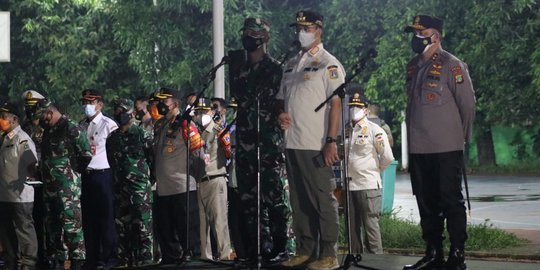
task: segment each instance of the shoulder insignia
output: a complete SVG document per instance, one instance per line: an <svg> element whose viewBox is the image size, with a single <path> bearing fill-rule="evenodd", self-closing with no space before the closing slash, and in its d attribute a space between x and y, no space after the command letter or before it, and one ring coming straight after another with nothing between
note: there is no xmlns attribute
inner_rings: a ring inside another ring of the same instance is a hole
<svg viewBox="0 0 540 270"><path fill-rule="evenodd" d="M460 66L455 66L451 68L451 71L454 77L456 83L461 84L459 83L463 83L464 79L463 80L463 75L462 70Z"/></svg>
<svg viewBox="0 0 540 270"><path fill-rule="evenodd" d="M382 133L378 133L375 135L376 141L382 141L383 139L383 134Z"/></svg>
<svg viewBox="0 0 540 270"><path fill-rule="evenodd" d="M335 79L339 78L338 69L339 68L335 65L330 65L332 66L328 66L327 68L329 72L329 78L331 79Z"/></svg>
<svg viewBox="0 0 540 270"><path fill-rule="evenodd" d="M313 56L314 55L320 50L318 46L315 47L310 50L309 49L309 54Z"/></svg>
<svg viewBox="0 0 540 270"><path fill-rule="evenodd" d="M439 56L439 54L438 53L434 53L431 58L432 61L433 59L433 61L437 59Z"/></svg>

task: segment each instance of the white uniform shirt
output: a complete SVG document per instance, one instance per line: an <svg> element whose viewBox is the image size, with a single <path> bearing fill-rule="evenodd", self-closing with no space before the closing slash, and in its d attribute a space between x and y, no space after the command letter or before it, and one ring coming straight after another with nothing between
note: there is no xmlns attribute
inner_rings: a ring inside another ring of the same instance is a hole
<svg viewBox="0 0 540 270"><path fill-rule="evenodd" d="M326 136L330 106L327 105L317 112L313 110L329 96L344 82L345 74L344 69L340 62L332 55L324 49L322 43L305 53L301 52L295 57L288 61L284 69L280 90L276 96L277 99L284 99L285 110L291 118L291 126L285 130L286 149L311 150L320 151L324 145Z"/></svg>
<svg viewBox="0 0 540 270"><path fill-rule="evenodd" d="M352 134L349 138L348 148L349 152L348 172L351 179L350 186L350 190L360 190L377 189L381 188L381 178L380 174L394 159L394 157L386 134L383 129L376 124L364 118L353 127Z"/></svg>
<svg viewBox="0 0 540 270"><path fill-rule="evenodd" d="M118 126L115 121L105 116L101 112L97 112L99 113L89 122L86 130L91 150L93 157L91 161L88 166L88 169L92 169L97 170L110 168L110 166L107 158L106 147L106 141L112 132L118 128Z"/></svg>
<svg viewBox="0 0 540 270"><path fill-rule="evenodd" d="M31 164L37 162L37 157L35 145L30 137L18 126L6 135L1 143L0 150L0 202L25 203L34 201L34 191L33 187L26 184L25 182L28 175L27 167Z"/></svg>

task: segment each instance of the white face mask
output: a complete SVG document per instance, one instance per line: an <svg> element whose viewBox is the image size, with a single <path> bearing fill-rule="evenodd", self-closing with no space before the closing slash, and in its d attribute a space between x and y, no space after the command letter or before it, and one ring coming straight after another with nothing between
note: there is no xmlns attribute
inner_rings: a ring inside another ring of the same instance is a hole
<svg viewBox="0 0 540 270"><path fill-rule="evenodd" d="M301 30L298 35L298 40L300 43L302 48L309 48L315 41L315 32L307 32L303 30Z"/></svg>
<svg viewBox="0 0 540 270"><path fill-rule="evenodd" d="M87 117L91 117L95 115L96 113L96 105L92 104L87 104L85 105L84 106L84 112Z"/></svg>
<svg viewBox="0 0 540 270"><path fill-rule="evenodd" d="M365 111L365 109L361 108L354 107L350 109L350 118L351 120L356 122L361 120L362 119L366 116Z"/></svg>

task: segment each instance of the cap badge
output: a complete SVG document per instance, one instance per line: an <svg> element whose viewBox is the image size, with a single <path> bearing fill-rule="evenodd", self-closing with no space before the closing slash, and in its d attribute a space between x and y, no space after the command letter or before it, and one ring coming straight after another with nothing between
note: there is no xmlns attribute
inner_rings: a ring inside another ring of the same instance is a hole
<svg viewBox="0 0 540 270"><path fill-rule="evenodd" d="M31 91L27 91L29 92L26 94L26 99L29 100L33 98L32 92Z"/></svg>

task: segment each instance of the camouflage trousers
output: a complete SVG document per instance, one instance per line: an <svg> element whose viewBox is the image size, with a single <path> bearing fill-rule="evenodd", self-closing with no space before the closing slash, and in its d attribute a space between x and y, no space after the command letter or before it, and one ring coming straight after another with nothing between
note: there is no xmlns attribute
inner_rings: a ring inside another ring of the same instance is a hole
<svg viewBox="0 0 540 270"><path fill-rule="evenodd" d="M281 168L268 168L262 167L261 172L261 237L261 253L264 255L271 255L267 253L281 252L286 250L288 235L288 224L291 217L291 210L287 199ZM256 245L257 227L257 177L256 171L249 167L237 166L237 170L238 188L240 193L242 209L241 210L247 224L250 241L253 245ZM256 248L251 247L247 250L256 251Z"/></svg>
<svg viewBox="0 0 540 270"><path fill-rule="evenodd" d="M118 255L122 263L132 266L140 266L153 263L153 247L152 224L152 193L150 189L150 183L146 190L139 190L135 191L131 190L125 185L121 186L116 195L117 212L116 213L116 227L119 238Z"/></svg>
<svg viewBox="0 0 540 270"><path fill-rule="evenodd" d="M53 170L51 173L51 178L45 180L44 193L44 198L46 209L45 221L46 231L46 245L47 255L52 258L60 261L71 260L85 260L85 250L82 223L80 195L81 197L81 179L79 175L72 171L70 173L64 174Z"/></svg>

